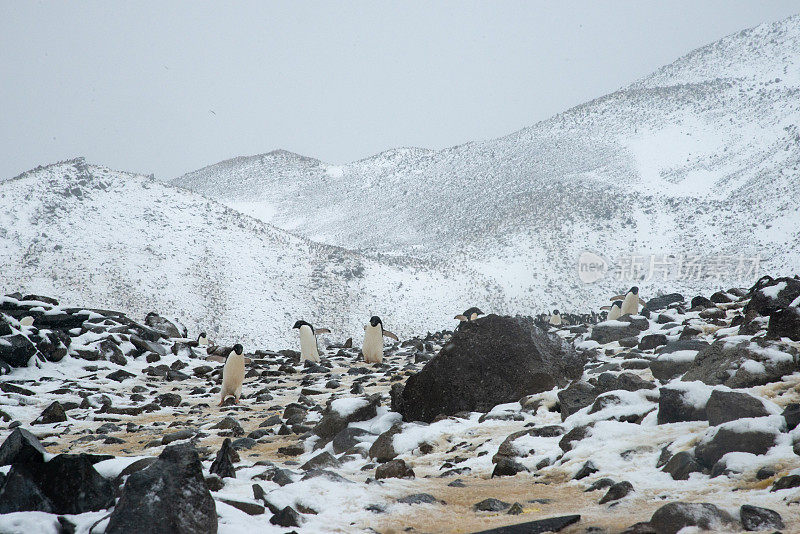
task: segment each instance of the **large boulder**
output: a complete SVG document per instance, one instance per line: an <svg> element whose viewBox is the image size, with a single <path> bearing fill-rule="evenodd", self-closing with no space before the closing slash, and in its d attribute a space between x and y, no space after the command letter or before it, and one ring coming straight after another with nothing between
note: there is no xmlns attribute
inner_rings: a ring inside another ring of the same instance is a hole
<svg viewBox="0 0 800 534"><path fill-rule="evenodd" d="M174 323L155 312L149 312L145 318L145 325L146 325L162 334L166 337L171 338L185 338L186 334L185 327L181 329Z"/></svg>
<svg viewBox="0 0 800 534"><path fill-rule="evenodd" d="M733 388L743 388L766 384L780 380L784 376L792 373L796 370L795 355L786 351L795 351L791 348L767 343L765 347L748 340L736 343L720 340L699 352L695 358L690 369L683 375L682 380L687 381L699 380L709 385L723 385Z"/></svg>
<svg viewBox="0 0 800 534"><path fill-rule="evenodd" d="M657 423L661 424L692 421L702 421L707 419L706 406L711 393L703 384L697 384L677 382L665 387L660 388L659 403L657 418Z"/></svg>
<svg viewBox="0 0 800 534"><path fill-rule="evenodd" d="M673 502L663 506L656 511L651 518L650 525L657 534L674 534L687 527L698 527L702 530L710 530L727 531L738 530L738 523L730 514L714 505L707 503L693 503Z"/></svg>
<svg viewBox="0 0 800 534"><path fill-rule="evenodd" d="M672 293L670 294L654 297L647 301L645 308L652 311L656 311L664 309L670 304L684 301L684 297L678 293Z"/></svg>
<svg viewBox="0 0 800 534"><path fill-rule="evenodd" d="M750 301L743 310L745 314L750 316L755 315L767 316L780 309L786 308L796 299L800 296L800 279L786 277L775 279L768 277L763 277L751 289L752 296Z"/></svg>
<svg viewBox="0 0 800 534"><path fill-rule="evenodd" d="M584 360L565 342L555 334L549 334L534 324L531 318L490 315L461 325L449 342L420 372L410 377L394 403L406 421L419 421L430 422L440 414L452 415L462 411L488 411L498 404L517 401L524 396L554 389L582 376Z"/></svg>
<svg viewBox="0 0 800 534"><path fill-rule="evenodd" d="M746 393L729 391L714 390L711 394L706 405L706 411L708 420L710 425L714 426L738 419L767 416L770 414L761 400Z"/></svg>
<svg viewBox="0 0 800 534"><path fill-rule="evenodd" d="M46 451L37 438L28 431L22 428L15 428L11 434L6 439L0 447L0 466L11 465L17 463L39 463L43 462Z"/></svg>
<svg viewBox="0 0 800 534"><path fill-rule="evenodd" d="M712 467L726 454L730 452L744 452L758 455L762 455L775 445L779 431L779 425L783 424L782 417L775 416L762 418L728 422L717 427L708 434L695 448L695 457L699 463L708 468Z"/></svg>
<svg viewBox="0 0 800 534"><path fill-rule="evenodd" d="M593 325L590 339L596 341L601 344L605 344L621 340L626 338L637 337L640 333L642 329L638 328L636 324L627 321L619 320L609 320Z"/></svg>
<svg viewBox="0 0 800 534"><path fill-rule="evenodd" d="M771 313L769 317L769 325L767 331L767 335L773 338L777 338L786 337L794 341L800 341L800 308L796 307L789 307L777 310Z"/></svg>
<svg viewBox="0 0 800 534"><path fill-rule="evenodd" d="M149 467L130 475L123 489L122 494L110 518L105 534L121 534L129 532L148 534L174 534L217 533L218 525L215 502L206 484L198 454L190 444L167 446L156 461Z"/></svg>
<svg viewBox="0 0 800 534"><path fill-rule="evenodd" d="M28 338L20 334L9 336L0 338L0 359L6 362L13 367L26 367L31 357L36 354L37 350L35 346Z"/></svg>
<svg viewBox="0 0 800 534"><path fill-rule="evenodd" d="M114 491L112 483L100 475L93 467L93 457L85 454L61 454L47 462L15 463L9 473L8 479L0 491L0 513L24 511L43 511L60 514L79 514L91 511L97 511L110 507L114 501Z"/></svg>
<svg viewBox="0 0 800 534"><path fill-rule="evenodd" d="M377 415L377 408L380 404L381 394L374 394L368 397L349 397L332 400L325 409L320 420L313 429L313 433L320 437L319 444L326 444L332 440L352 422L364 421L371 419Z"/></svg>

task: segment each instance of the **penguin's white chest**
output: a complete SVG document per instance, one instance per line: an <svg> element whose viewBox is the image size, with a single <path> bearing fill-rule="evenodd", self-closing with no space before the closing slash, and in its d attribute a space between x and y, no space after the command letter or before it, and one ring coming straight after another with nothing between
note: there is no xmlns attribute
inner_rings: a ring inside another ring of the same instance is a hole
<svg viewBox="0 0 800 534"><path fill-rule="evenodd" d="M623 302L621 311L621 315L629 314L634 315L638 314L639 297L631 292L627 293Z"/></svg>
<svg viewBox="0 0 800 534"><path fill-rule="evenodd" d="M378 363L382 362L383 356L383 344L382 327L379 325L373 327L372 325L368 324L365 328L365 336L362 351L366 362L373 363Z"/></svg>
<svg viewBox="0 0 800 534"><path fill-rule="evenodd" d="M308 360L316 362L319 362L319 355L315 336L310 326L306 325L302 325L299 329L301 352L301 360Z"/></svg>
<svg viewBox="0 0 800 534"><path fill-rule="evenodd" d="M223 369L223 382L221 392L223 401L227 396L231 395L235 396L237 400L241 395L242 384L245 376L245 366L244 355L239 355L232 353L227 359Z"/></svg>
<svg viewBox="0 0 800 534"><path fill-rule="evenodd" d="M612 305L611 309L608 314L607 320L615 320L619 318L621 314L621 310L618 306Z"/></svg>
<svg viewBox="0 0 800 534"><path fill-rule="evenodd" d="M557 325L555 326L561 325L562 321L560 315L551 315L550 320L551 321L549 321L551 325Z"/></svg>
<svg viewBox="0 0 800 534"><path fill-rule="evenodd" d="M202 336L198 338L198 345L201 346L207 346L208 344L208 338Z"/></svg>

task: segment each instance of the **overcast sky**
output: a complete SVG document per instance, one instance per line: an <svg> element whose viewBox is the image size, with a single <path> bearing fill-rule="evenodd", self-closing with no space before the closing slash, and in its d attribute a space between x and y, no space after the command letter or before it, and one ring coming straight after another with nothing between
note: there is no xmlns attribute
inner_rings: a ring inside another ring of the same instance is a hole
<svg viewBox="0 0 800 534"><path fill-rule="evenodd" d="M797 1L551 2L239 2L228 4L193 2L37 2L0 0L0 178L8 178L38 165L82 155L93 163L170 178L224 159L282 148L335 163L345 163L397 146L443 147L507 134L570 107L619 88L699 46L746 27L783 18L800 11Z"/></svg>

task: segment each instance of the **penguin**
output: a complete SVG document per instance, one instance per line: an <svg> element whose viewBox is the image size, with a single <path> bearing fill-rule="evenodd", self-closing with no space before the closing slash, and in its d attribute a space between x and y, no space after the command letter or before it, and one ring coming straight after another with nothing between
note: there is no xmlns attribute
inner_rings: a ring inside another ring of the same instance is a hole
<svg viewBox="0 0 800 534"><path fill-rule="evenodd" d="M623 301L619 300L615 300L611 306L604 306L600 308L604 310L609 310L607 315L606 320L614 320L618 319L621 315L621 310Z"/></svg>
<svg viewBox="0 0 800 534"><path fill-rule="evenodd" d="M639 311L639 304L645 305L646 304L639 296L639 289L637 286L633 286L626 294L613 297L609 300L615 301L623 299L621 307L621 315L631 314L632 315L637 315Z"/></svg>
<svg viewBox="0 0 800 534"><path fill-rule="evenodd" d="M556 308L550 316L549 321L549 325L560 326L562 323L562 319L560 314L558 310Z"/></svg>
<svg viewBox="0 0 800 534"><path fill-rule="evenodd" d="M317 334L329 333L331 331L323 328L315 330L311 324L303 320L297 320L292 329L298 329L300 338L301 354L300 361L307 360L315 362L320 361L316 338Z"/></svg>
<svg viewBox="0 0 800 534"><path fill-rule="evenodd" d="M198 346L207 346L210 344L209 343L206 332L201 332L198 337L197 342Z"/></svg>
<svg viewBox="0 0 800 534"><path fill-rule="evenodd" d="M31 316L24 316L20 321L21 326L32 326L34 322L34 318Z"/></svg>
<svg viewBox="0 0 800 534"><path fill-rule="evenodd" d="M221 399L219 405L221 406L228 397L234 396L234 403L238 404L239 399L241 395L242 385L245 374L245 359L243 353L243 348L241 344L235 344L233 348L228 355L223 368L223 378L221 390Z"/></svg>
<svg viewBox="0 0 800 534"><path fill-rule="evenodd" d="M367 363L381 363L383 359L383 336L399 341L398 337L390 331L383 329L383 325L379 316L372 316L368 325L365 325L365 333L364 342L362 348L362 353Z"/></svg>
<svg viewBox="0 0 800 534"><path fill-rule="evenodd" d="M471 307L462 313L464 314L457 315L453 318L459 320L462 322L466 322L473 321L477 319L479 315L485 314L479 308L475 307Z"/></svg>

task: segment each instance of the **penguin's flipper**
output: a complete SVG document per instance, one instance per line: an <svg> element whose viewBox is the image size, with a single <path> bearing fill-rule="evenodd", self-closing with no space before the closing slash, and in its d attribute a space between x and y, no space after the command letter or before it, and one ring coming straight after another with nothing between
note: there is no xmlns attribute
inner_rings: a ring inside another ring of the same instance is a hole
<svg viewBox="0 0 800 534"><path fill-rule="evenodd" d="M395 340L395 341L399 341L398 337L393 333L389 331L385 330L383 330L382 333L383 336L388 337Z"/></svg>
<svg viewBox="0 0 800 534"><path fill-rule="evenodd" d="M315 334L319 335L320 334L327 334L331 332L329 329L325 328L319 328L315 330Z"/></svg>
<svg viewBox="0 0 800 534"><path fill-rule="evenodd" d="M624 294L620 295L618 295L610 298L609 300L611 301L620 300L624 299L626 295Z"/></svg>
<svg viewBox="0 0 800 534"><path fill-rule="evenodd" d="M603 306L599 308L602 310L610 310L611 308L611 306Z"/></svg>
<svg viewBox="0 0 800 534"><path fill-rule="evenodd" d="M453 318L462 321L468 321L468 319L466 316L462 315L457 315Z"/></svg>
<svg viewBox="0 0 800 534"><path fill-rule="evenodd" d="M639 303L644 306L645 304L646 306L646 302L640 298L639 299Z"/></svg>
<svg viewBox="0 0 800 534"><path fill-rule="evenodd" d="M212 354L212 355L207 356L206 359L208 361L214 361L222 363L225 363L226 359L224 357Z"/></svg>

